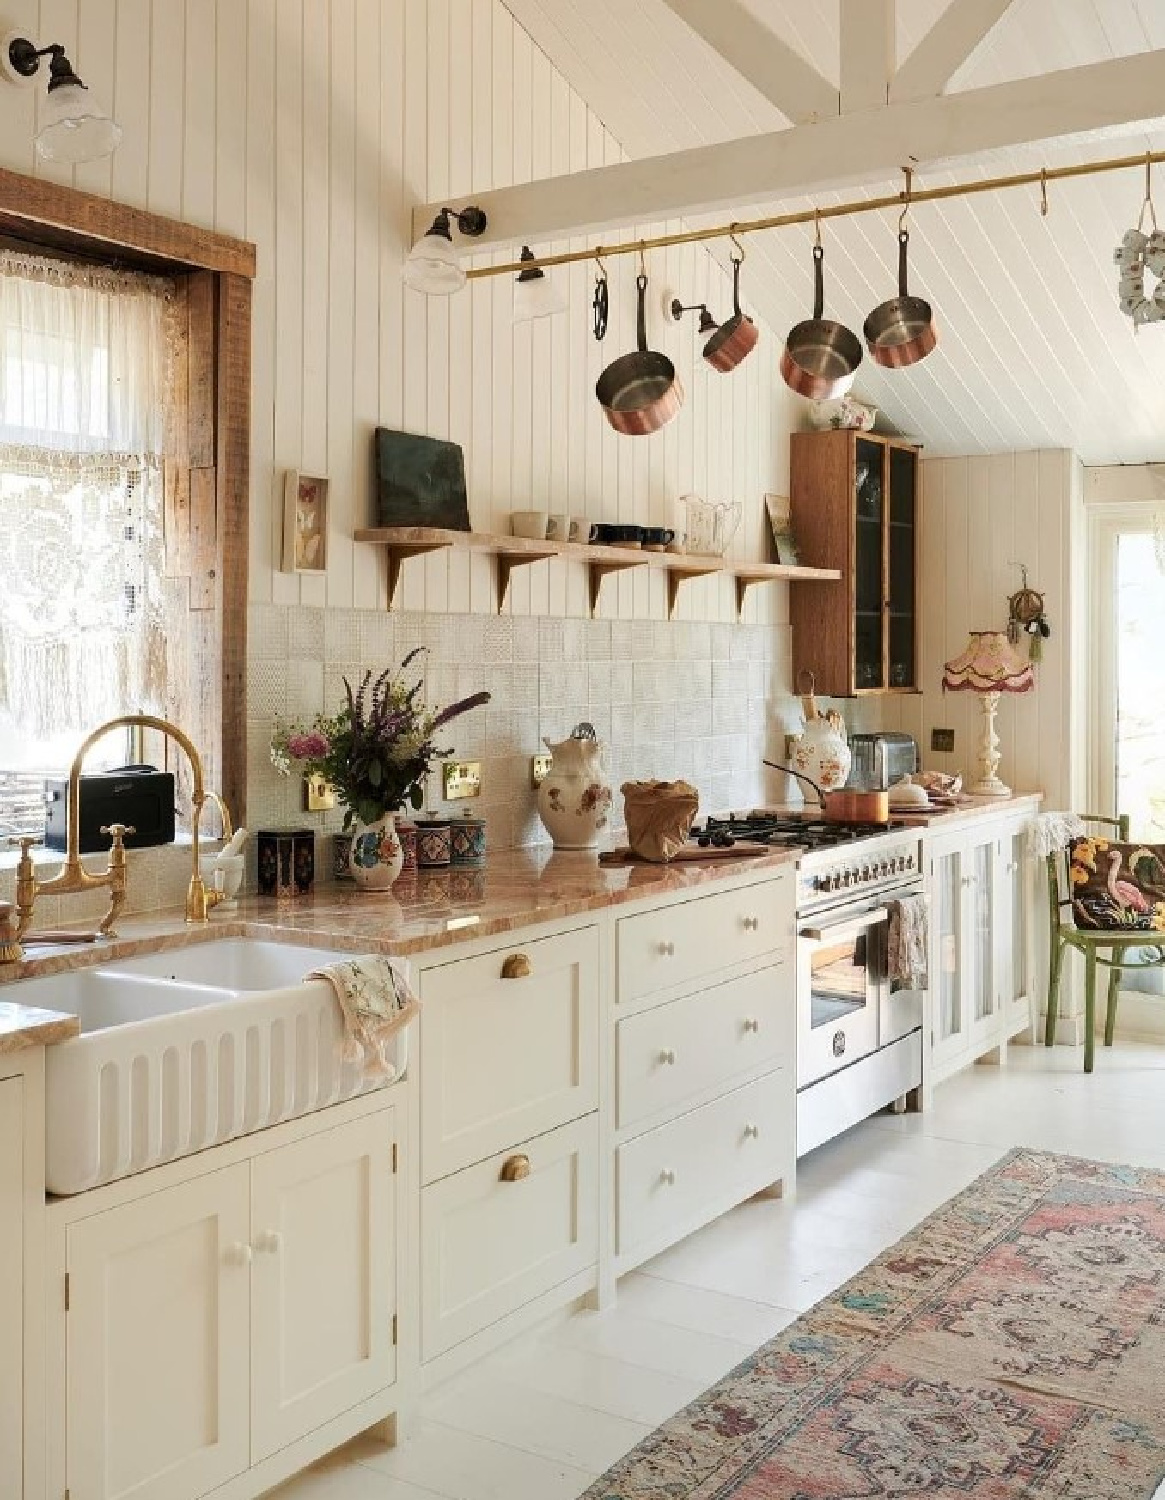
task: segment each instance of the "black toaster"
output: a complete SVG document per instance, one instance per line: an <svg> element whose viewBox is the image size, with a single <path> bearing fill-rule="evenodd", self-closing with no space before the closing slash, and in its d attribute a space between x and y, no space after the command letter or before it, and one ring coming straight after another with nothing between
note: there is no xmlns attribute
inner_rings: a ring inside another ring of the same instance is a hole
<svg viewBox="0 0 1165 1500"><path fill-rule="evenodd" d="M152 766L134 765L107 772L83 775L80 779L79 853L94 853L110 848L110 836L101 834L101 828L118 822L136 830L124 838L127 849L171 844L175 837L175 779L172 773L160 771ZM46 812L45 845L49 850L66 851L68 780L46 780Z"/></svg>

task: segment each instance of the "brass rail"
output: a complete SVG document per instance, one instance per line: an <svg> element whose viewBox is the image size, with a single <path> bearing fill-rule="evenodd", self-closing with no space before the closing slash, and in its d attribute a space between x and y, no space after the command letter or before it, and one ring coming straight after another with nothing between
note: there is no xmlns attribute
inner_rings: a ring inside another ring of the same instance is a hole
<svg viewBox="0 0 1165 1500"><path fill-rule="evenodd" d="M528 270L638 253L649 250L835 219L892 208L897 208L1038 184L1043 191L1052 182L1138 168L1145 170L1165 162L1165 150L1060 167L1049 167L933 188L904 188L900 193L748 220L738 220L710 227L539 256L532 260L472 268L466 272L469 279L486 278Z"/></svg>

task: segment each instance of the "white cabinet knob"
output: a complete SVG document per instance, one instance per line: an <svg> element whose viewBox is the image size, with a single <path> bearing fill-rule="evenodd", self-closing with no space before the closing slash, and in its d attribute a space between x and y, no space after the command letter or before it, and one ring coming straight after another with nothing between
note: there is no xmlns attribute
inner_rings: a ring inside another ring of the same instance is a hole
<svg viewBox="0 0 1165 1500"><path fill-rule="evenodd" d="M676 1060L676 1052L672 1049L663 1049L659 1055L659 1060L660 1064L670 1066L675 1064Z"/></svg>
<svg viewBox="0 0 1165 1500"><path fill-rule="evenodd" d="M755 1124L750 1123L745 1125L744 1130L744 1139L758 1139L760 1133L759 1126Z"/></svg>
<svg viewBox="0 0 1165 1500"><path fill-rule="evenodd" d="M244 1242L235 1242L226 1248L225 1257L228 1263L235 1266L245 1266L251 1264L253 1257L252 1247Z"/></svg>
<svg viewBox="0 0 1165 1500"><path fill-rule="evenodd" d="M660 1182L665 1185L674 1185L676 1179L676 1175L673 1169L666 1168L661 1170L660 1175Z"/></svg>
<svg viewBox="0 0 1165 1500"><path fill-rule="evenodd" d="M747 1033L758 1033L760 1025L759 1019L751 1017L743 1020L743 1030Z"/></svg>
<svg viewBox="0 0 1165 1500"><path fill-rule="evenodd" d="M254 1246L255 1251L259 1253L276 1254L282 1249L282 1234L278 1231L264 1231L257 1236Z"/></svg>
<svg viewBox="0 0 1165 1500"><path fill-rule="evenodd" d="M667 957L674 956L675 948L674 942L670 941L660 941L658 949L660 956Z"/></svg>

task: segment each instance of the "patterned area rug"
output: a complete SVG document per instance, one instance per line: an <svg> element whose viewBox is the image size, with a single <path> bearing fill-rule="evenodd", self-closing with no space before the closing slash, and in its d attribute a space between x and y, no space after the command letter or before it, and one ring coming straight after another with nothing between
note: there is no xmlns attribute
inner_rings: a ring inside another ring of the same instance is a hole
<svg viewBox="0 0 1165 1500"><path fill-rule="evenodd" d="M1016 1149L854 1278L655 1432L588 1490L583 1500L911 1500L962 1497L972 1500L1149 1500L1165 1473L1165 1171L1135 1169Z"/></svg>

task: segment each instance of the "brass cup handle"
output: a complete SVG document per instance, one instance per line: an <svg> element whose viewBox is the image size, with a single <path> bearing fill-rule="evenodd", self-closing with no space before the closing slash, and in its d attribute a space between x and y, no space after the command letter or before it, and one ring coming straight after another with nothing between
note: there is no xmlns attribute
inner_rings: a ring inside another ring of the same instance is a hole
<svg viewBox="0 0 1165 1500"><path fill-rule="evenodd" d="M755 1139L759 1138L760 1130L758 1125L750 1123L745 1125L743 1134L745 1139Z"/></svg>
<svg viewBox="0 0 1165 1500"><path fill-rule="evenodd" d="M667 1186L675 1185L676 1175L674 1169L665 1168L660 1171L660 1183Z"/></svg>
<svg viewBox="0 0 1165 1500"><path fill-rule="evenodd" d="M658 946L659 956L666 957L674 957L675 947L674 941L661 941Z"/></svg>
<svg viewBox="0 0 1165 1500"><path fill-rule="evenodd" d="M533 971L533 967L529 958L525 953L518 952L507 956L503 962L501 970L501 977L506 980L519 979L529 977Z"/></svg>
<svg viewBox="0 0 1165 1500"><path fill-rule="evenodd" d="M519 1181L528 1177L532 1169L529 1156L521 1152L508 1158L502 1165L499 1176L500 1181L510 1183Z"/></svg>
<svg viewBox="0 0 1165 1500"><path fill-rule="evenodd" d="M9 846L21 848L22 853L27 854L31 848L41 844L42 840L39 835L10 835L8 839Z"/></svg>

